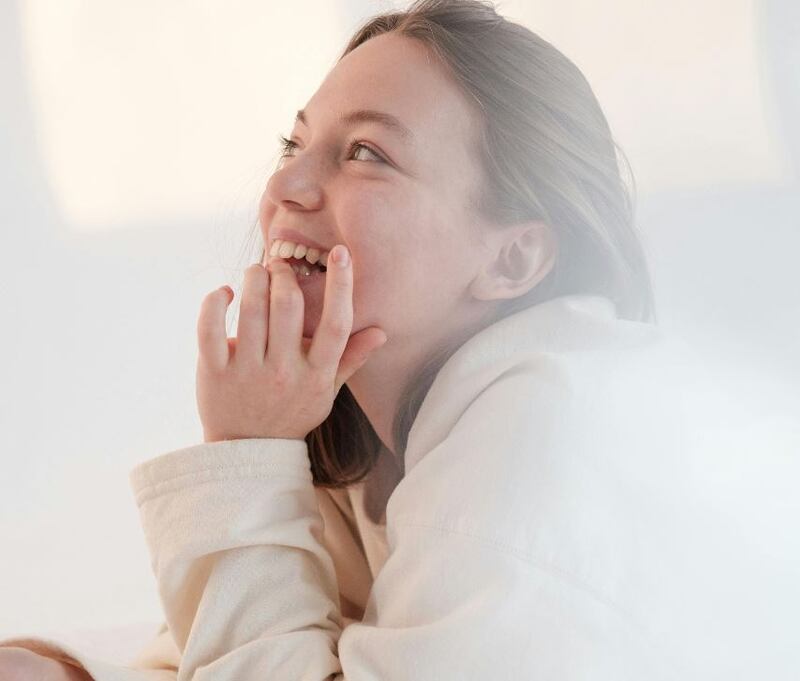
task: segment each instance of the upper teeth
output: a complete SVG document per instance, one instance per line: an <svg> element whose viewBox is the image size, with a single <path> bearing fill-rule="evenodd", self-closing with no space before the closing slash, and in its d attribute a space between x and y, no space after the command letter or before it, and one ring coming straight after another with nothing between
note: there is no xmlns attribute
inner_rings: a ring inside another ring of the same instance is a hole
<svg viewBox="0 0 800 681"><path fill-rule="evenodd" d="M304 245L291 242L286 240L276 239L272 244L269 255L272 256L278 256L285 259L293 257L298 259L303 258L312 264L317 264L327 267L327 259L330 251L321 251L315 248L308 248Z"/></svg>

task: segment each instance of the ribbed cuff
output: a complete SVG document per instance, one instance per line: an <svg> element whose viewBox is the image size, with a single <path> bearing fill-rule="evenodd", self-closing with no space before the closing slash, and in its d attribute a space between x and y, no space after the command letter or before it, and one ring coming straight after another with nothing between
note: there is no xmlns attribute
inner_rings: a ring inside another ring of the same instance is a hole
<svg viewBox="0 0 800 681"><path fill-rule="evenodd" d="M151 498L184 486L197 484L212 480L253 477L266 475L298 477L313 482L307 444L304 440L279 438L255 438L250 439L226 440L195 445L165 453L135 466L129 473L130 484L138 505Z"/></svg>

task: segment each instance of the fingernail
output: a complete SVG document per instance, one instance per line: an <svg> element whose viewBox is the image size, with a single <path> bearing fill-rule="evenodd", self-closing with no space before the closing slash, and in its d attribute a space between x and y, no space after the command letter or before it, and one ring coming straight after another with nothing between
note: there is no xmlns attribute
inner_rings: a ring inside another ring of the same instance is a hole
<svg viewBox="0 0 800 681"><path fill-rule="evenodd" d="M335 262L342 268L346 267L349 263L349 253L347 248L343 245L339 245L334 248L333 257Z"/></svg>

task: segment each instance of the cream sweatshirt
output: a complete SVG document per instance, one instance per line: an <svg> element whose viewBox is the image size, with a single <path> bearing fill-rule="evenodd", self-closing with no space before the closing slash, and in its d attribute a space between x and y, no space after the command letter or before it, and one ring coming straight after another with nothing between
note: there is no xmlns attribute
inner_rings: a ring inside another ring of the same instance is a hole
<svg viewBox="0 0 800 681"><path fill-rule="evenodd" d="M774 650L757 639L759 632L770 631L771 594L741 597L767 574L723 512L708 501L714 474L698 454L697 407L690 394L698 375L695 357L681 341L666 336L657 326L617 319L610 301L595 296L564 296L504 318L466 341L439 372L412 426L405 455L405 473L383 509L368 509L365 487L382 484L377 475L341 491L313 487L306 442L286 439L246 439L195 445L163 454L133 467L130 477L165 618L161 631L128 666L114 665L54 640L39 638L5 639L0 645L21 645L85 668L98 681L258 681L631 680L749 678L784 646L770 634Z"/></svg>

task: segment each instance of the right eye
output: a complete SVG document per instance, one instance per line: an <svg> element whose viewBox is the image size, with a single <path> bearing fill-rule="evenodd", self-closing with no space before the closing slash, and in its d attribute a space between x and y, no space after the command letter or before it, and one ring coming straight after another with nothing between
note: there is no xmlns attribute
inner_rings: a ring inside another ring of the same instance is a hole
<svg viewBox="0 0 800 681"><path fill-rule="evenodd" d="M292 155L288 152L296 148L297 144L291 140L286 138L282 135L279 135L279 142L281 145L281 158Z"/></svg>
<svg viewBox="0 0 800 681"><path fill-rule="evenodd" d="M279 135L278 139L281 146L280 160L282 160L286 157L294 156L290 152L297 148L298 144L282 135ZM370 147L355 139L350 145L351 156L357 150L362 149L373 155L378 161L366 161L373 163L386 163L386 161L376 152Z"/></svg>

